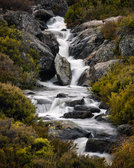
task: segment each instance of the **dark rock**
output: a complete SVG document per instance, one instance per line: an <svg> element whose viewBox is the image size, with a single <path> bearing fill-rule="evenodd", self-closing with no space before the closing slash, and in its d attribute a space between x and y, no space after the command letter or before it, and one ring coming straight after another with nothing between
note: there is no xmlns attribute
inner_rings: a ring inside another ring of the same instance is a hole
<svg viewBox="0 0 134 168"><path fill-rule="evenodd" d="M55 74L55 70L54 61L55 57L51 52L50 48L44 43L39 40L34 36L28 33L23 33L23 40L25 41L29 41L29 45L34 49L40 54L40 58L39 63L40 69L39 74L42 81L51 79Z"/></svg>
<svg viewBox="0 0 134 168"><path fill-rule="evenodd" d="M131 134L131 127L127 124L122 124L124 125L119 125L117 129L120 134L124 134L128 136L132 135Z"/></svg>
<svg viewBox="0 0 134 168"><path fill-rule="evenodd" d="M109 109L109 106L103 102L101 102L99 106L100 109Z"/></svg>
<svg viewBox="0 0 134 168"><path fill-rule="evenodd" d="M75 100L70 102L66 102L66 105L69 106L73 107L77 105L84 105L84 99L79 99L81 100Z"/></svg>
<svg viewBox="0 0 134 168"><path fill-rule="evenodd" d="M63 57L58 54L57 55L55 59L55 66L57 77L61 85L69 85L71 82L72 76L70 64L65 57Z"/></svg>
<svg viewBox="0 0 134 168"><path fill-rule="evenodd" d="M54 34L49 31L44 31L44 32L37 35L38 39L49 47L53 55L56 56L59 51L59 45L54 35Z"/></svg>
<svg viewBox="0 0 134 168"><path fill-rule="evenodd" d="M37 100L37 104L51 104L52 102L50 100L41 98L39 99L35 99Z"/></svg>
<svg viewBox="0 0 134 168"><path fill-rule="evenodd" d="M34 17L30 14L26 12L22 11L9 11L7 12L3 15L4 19L8 22L9 25L15 25L16 28L20 30L23 30L36 36L37 35L41 33L40 25L38 21L34 19Z"/></svg>
<svg viewBox="0 0 134 168"><path fill-rule="evenodd" d="M66 0L41 0L41 7L45 9L46 10L52 10L55 15L58 16L56 15L61 16L65 16L66 12L67 12L68 6Z"/></svg>
<svg viewBox="0 0 134 168"><path fill-rule="evenodd" d="M67 95L63 93L59 93L56 97L57 98L66 98L67 96Z"/></svg>
<svg viewBox="0 0 134 168"><path fill-rule="evenodd" d="M50 11L43 9L38 9L40 10L36 10L34 13L34 16L35 18L40 20L46 22L52 17L54 17L54 15L52 11Z"/></svg>
<svg viewBox="0 0 134 168"><path fill-rule="evenodd" d="M84 106L78 105L74 107L74 110L79 111L84 111L94 113L99 113L100 111L100 109L96 107L91 106L87 107L89 106Z"/></svg>
<svg viewBox="0 0 134 168"><path fill-rule="evenodd" d="M81 86L89 86L90 78L90 73L89 69L86 69L81 75L78 81L78 85Z"/></svg>
<svg viewBox="0 0 134 168"><path fill-rule="evenodd" d="M94 115L90 112L82 111L72 111L74 112L65 113L63 117L66 118L73 118L78 119L81 118L79 119L92 118L93 116Z"/></svg>
<svg viewBox="0 0 134 168"><path fill-rule="evenodd" d="M100 114L100 115L95 116L95 118L97 121L101 121L106 122L106 119L104 117L106 116L104 114Z"/></svg>
<svg viewBox="0 0 134 168"><path fill-rule="evenodd" d="M60 139L65 140L75 139L83 137L91 138L92 136L90 132L86 131L82 128L80 127L76 124L71 121L51 121L46 123L48 124L46 125L49 125L49 135L56 137Z"/></svg>
<svg viewBox="0 0 134 168"><path fill-rule="evenodd" d="M120 40L119 45L119 49L121 53L121 55L126 57L129 56L133 56L134 54L134 35L132 34L128 34L126 35Z"/></svg>
<svg viewBox="0 0 134 168"><path fill-rule="evenodd" d="M90 139L87 141L85 151L88 152L98 152L102 153L107 152L105 153L110 153L112 149L113 141L109 139L100 139L94 138L96 139Z"/></svg>

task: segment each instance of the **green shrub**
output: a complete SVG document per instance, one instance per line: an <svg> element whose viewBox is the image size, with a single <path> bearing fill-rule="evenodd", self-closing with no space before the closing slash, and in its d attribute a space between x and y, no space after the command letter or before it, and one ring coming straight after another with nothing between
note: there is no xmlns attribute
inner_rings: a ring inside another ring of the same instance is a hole
<svg viewBox="0 0 134 168"><path fill-rule="evenodd" d="M120 147L116 148L115 153L113 155L114 157L113 162L111 168L133 168L134 166L134 156L133 158L134 154L134 136L129 137L125 142L124 141Z"/></svg>
<svg viewBox="0 0 134 168"><path fill-rule="evenodd" d="M4 114L6 117L10 117L15 119L16 120L22 121L22 122L30 124L32 122L36 119L35 114L35 108L33 104L30 101L22 92L19 88L18 88L9 84L4 84L0 83L0 107L1 111L0 112Z"/></svg>
<svg viewBox="0 0 134 168"><path fill-rule="evenodd" d="M97 94L102 97L103 100L111 106L111 117L117 125L118 124L130 123L133 124L134 122L134 115L133 111L134 107L134 93L133 95L134 89L134 56L131 57L123 63L124 62L116 64L118 65L113 66L111 71L105 76L104 76L98 81L94 84L93 85L92 90Z"/></svg>
<svg viewBox="0 0 134 168"><path fill-rule="evenodd" d="M30 47L29 42L25 42L23 39L22 34L22 32L21 32L13 27L14 26L8 27L7 23L3 20L1 20L0 23L0 52L3 53L9 56L8 60L9 60L8 66L11 66L8 68L7 66L9 73L7 78L5 75L5 81L3 81L4 77L4 75L3 71L1 72L3 77L0 81L3 82L5 82L8 78L9 80L9 82L11 82L16 85L22 88L30 88L34 86L36 81L36 77L38 76L39 65L37 63L39 59L39 55L35 50ZM2 55L3 60L1 60L1 66L3 63L3 65L7 63L6 58L7 57L6 55L4 60L3 56ZM14 76L13 78L12 80L12 76ZM18 70L18 74L17 72Z"/></svg>

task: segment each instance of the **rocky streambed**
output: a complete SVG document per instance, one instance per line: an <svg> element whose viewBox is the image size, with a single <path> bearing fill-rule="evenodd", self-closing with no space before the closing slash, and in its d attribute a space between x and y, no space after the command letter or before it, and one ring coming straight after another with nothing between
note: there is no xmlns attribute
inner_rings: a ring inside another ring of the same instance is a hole
<svg viewBox="0 0 134 168"><path fill-rule="evenodd" d="M108 154L110 154L113 143L115 142L118 134L116 129L110 122L108 116L108 107L103 103L96 99L92 94L90 87L78 86L82 77L84 72L90 70L90 67L87 65L85 60L79 59L75 59L73 55L71 57L69 50L72 46L74 39L74 37L69 29L67 29L62 17L52 17L47 23L48 29L44 32L46 33L47 31L53 33L59 44L59 52L55 59L55 64L56 76L50 80L46 82L39 82L39 84L43 86L42 88L35 90L27 95L32 101L36 105L38 115L43 118L46 123L49 127L49 134L62 140L73 140L77 145L77 150L78 154L88 154L91 156L104 157L108 160L112 157Z"/></svg>

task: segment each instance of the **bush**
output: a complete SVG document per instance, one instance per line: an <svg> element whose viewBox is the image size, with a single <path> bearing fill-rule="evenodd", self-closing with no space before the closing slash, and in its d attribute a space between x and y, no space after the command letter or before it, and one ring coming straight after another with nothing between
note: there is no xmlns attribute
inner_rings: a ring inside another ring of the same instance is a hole
<svg viewBox="0 0 134 168"><path fill-rule="evenodd" d="M0 8L3 8L3 10L16 10L14 11L19 10L26 11L31 13L32 12L31 5L31 1L27 0L4 0L6 1L0 0Z"/></svg>
<svg viewBox="0 0 134 168"><path fill-rule="evenodd" d="M30 124L31 123L36 119L35 114L35 108L33 104L31 103L29 99L25 97L25 96L20 89L16 87L9 84L4 84L0 83L0 112L4 114L7 117L14 118L16 120L22 121L22 122Z"/></svg>
<svg viewBox="0 0 134 168"><path fill-rule="evenodd" d="M39 59L39 55L35 50L30 47L29 42L25 42L23 39L22 34L22 32L21 32L13 27L14 26L8 27L7 23L3 20L1 20L0 23L0 52L5 54L9 56L8 60L10 60L8 65L12 67L8 68L8 69L11 73L11 77L8 75L9 82L11 82L16 85L22 88L30 88L34 85L36 81L35 78L37 77L39 68L37 64L37 63ZM6 63L6 55L5 59L2 60L2 64L7 64ZM16 75L14 77L15 81L10 78L14 75ZM18 70L19 77L17 77L17 72ZM13 71L16 71L16 72L13 73ZM6 80L8 78L6 77L5 77ZM0 81L3 82L3 80ZM3 55L2 58L4 57ZM4 79L4 75L3 78Z"/></svg>
<svg viewBox="0 0 134 168"><path fill-rule="evenodd" d="M134 122L134 116L133 112L134 106L133 100L134 102L134 93L133 95L134 89L134 56L131 56L124 64L123 62L112 67L112 69L107 75L103 77L93 85L92 90L100 96L101 96L103 100L111 106L111 117L116 124L124 124L129 123L133 124Z"/></svg>
<svg viewBox="0 0 134 168"><path fill-rule="evenodd" d="M134 136L129 137L125 142L123 142L121 146L116 149L114 155L113 154L114 158L111 168L133 168L134 166L134 156L133 158L134 154Z"/></svg>

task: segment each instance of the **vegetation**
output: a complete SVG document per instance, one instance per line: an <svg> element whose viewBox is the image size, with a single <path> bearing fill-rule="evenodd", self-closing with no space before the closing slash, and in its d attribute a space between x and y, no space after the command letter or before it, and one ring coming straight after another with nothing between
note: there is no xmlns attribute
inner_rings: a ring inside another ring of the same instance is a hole
<svg viewBox="0 0 134 168"><path fill-rule="evenodd" d="M133 158L134 154L134 136L130 136L132 137L129 137L126 141L122 143L122 145L115 150L113 163L111 167L114 168L130 168L134 167L134 156Z"/></svg>
<svg viewBox="0 0 134 168"><path fill-rule="evenodd" d="M96 19L105 19L112 16L125 15L129 15L127 14L133 13L134 7L134 5L133 0L96 0L77 0L72 2L74 3L72 4L71 5L67 13L66 12L65 21L67 22L68 26L74 26L74 25L82 23L82 22L91 20Z"/></svg>
<svg viewBox="0 0 134 168"><path fill-rule="evenodd" d="M3 10L16 10L14 11L19 10L26 11L31 13L32 12L31 5L31 1L29 0L4 0L6 1L0 0L0 8L3 8Z"/></svg>
<svg viewBox="0 0 134 168"><path fill-rule="evenodd" d="M113 67L112 68L107 75L103 77L93 85L92 90L96 93L101 96L103 100L107 102L111 107L111 116L115 123L120 124L129 123L133 124L134 122L134 115L133 111L134 107L134 82L134 55L124 62L120 63L119 63Z"/></svg>
<svg viewBox="0 0 134 168"><path fill-rule="evenodd" d="M20 89L16 87L11 85L12 84L4 84L0 83L0 112L1 116L4 115L7 117L14 118L14 120L18 120L23 122L26 123L30 124L32 122L36 119L35 114L35 108L32 104L29 99L25 97L25 96Z"/></svg>
<svg viewBox="0 0 134 168"><path fill-rule="evenodd" d="M12 26L10 27L9 28L5 20L0 20L0 52L4 54L1 54L0 53L1 60L0 64L2 65L1 70L2 75L3 77L0 78L0 82L11 82L16 85L22 88L28 88L32 87L35 83L36 80L34 79L37 77L38 73L38 67L37 62L39 59L39 55L35 50L30 47L29 42L25 42L23 39L22 32ZM6 71L7 69L8 68L9 75L4 77L4 74L6 75L7 73ZM9 56L4 56L5 53L7 55ZM10 65L10 67L8 66L6 65ZM3 70L4 71L6 72L3 73ZM14 76L13 78L12 80L12 76ZM8 58L8 62L7 60ZM11 77L10 75L11 73Z"/></svg>

